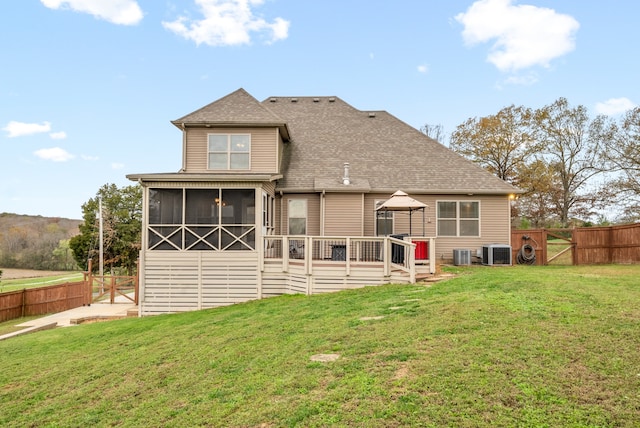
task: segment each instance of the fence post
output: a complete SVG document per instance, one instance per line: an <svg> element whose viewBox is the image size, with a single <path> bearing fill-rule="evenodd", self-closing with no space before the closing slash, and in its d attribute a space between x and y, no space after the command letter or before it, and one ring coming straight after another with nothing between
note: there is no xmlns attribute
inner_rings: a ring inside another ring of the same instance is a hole
<svg viewBox="0 0 640 428"><path fill-rule="evenodd" d="M26 294L27 290L23 288L22 292L22 296L21 313L21 317L23 317L25 316L26 308Z"/></svg>
<svg viewBox="0 0 640 428"><path fill-rule="evenodd" d="M115 278L112 274L110 277L110 302L111 304L115 303L115 289L116 285L115 282ZM104 275L103 277L103 282L104 280Z"/></svg>

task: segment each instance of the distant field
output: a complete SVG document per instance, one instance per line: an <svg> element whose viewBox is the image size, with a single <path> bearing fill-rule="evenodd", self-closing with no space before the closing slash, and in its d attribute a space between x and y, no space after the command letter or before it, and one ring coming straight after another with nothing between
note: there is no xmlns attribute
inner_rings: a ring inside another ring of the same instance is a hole
<svg viewBox="0 0 640 428"><path fill-rule="evenodd" d="M0 266L0 271L2 271L2 275L1 280L21 279L26 278L37 278L62 275L68 274L74 272L64 271L47 271L27 269L23 269L1 268Z"/></svg>
<svg viewBox="0 0 640 428"><path fill-rule="evenodd" d="M81 272L73 271L47 271L23 269L1 268L2 274L0 278L0 292L14 291L26 288L31 288L57 284L82 280L83 276Z"/></svg>

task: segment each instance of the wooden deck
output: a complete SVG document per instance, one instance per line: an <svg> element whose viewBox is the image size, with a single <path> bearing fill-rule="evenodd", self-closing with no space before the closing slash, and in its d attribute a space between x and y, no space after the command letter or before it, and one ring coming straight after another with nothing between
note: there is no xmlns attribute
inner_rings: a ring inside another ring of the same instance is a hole
<svg viewBox="0 0 640 428"><path fill-rule="evenodd" d="M215 307L286 294L316 294L390 283L415 283L418 275L435 272L435 260L428 260L428 254L433 252L434 238L415 238L404 240L387 237L324 237L302 236L267 236L260 247L264 251L147 251L142 263L139 301L142 315L187 311Z"/></svg>

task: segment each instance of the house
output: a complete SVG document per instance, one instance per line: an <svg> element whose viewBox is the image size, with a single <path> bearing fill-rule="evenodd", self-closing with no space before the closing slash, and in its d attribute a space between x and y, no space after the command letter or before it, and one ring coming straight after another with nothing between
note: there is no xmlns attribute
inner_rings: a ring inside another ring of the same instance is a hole
<svg viewBox="0 0 640 428"><path fill-rule="evenodd" d="M179 172L126 175L143 186L143 241L140 263L140 315L201 309L289 293L314 293L393 282L415 282L416 275L433 273L435 263L451 262L455 248L477 249L488 243L510 244L510 199L518 190L384 111L360 111L335 96L315 97L270 97L261 102L241 89L172 122L182 133L183 158ZM376 210L399 189L427 207L419 211Z"/></svg>

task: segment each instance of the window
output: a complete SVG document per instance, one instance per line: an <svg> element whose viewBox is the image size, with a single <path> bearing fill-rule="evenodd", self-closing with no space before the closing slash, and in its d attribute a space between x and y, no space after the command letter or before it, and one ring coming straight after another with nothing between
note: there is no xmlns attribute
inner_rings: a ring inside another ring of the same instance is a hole
<svg viewBox="0 0 640 428"><path fill-rule="evenodd" d="M307 199L290 199L288 202L288 227L289 235L306 235L307 211Z"/></svg>
<svg viewBox="0 0 640 428"><path fill-rule="evenodd" d="M255 189L171 189L151 188L149 192L148 249L153 250L253 250L255 246L255 231L256 227L255 208Z"/></svg>
<svg viewBox="0 0 640 428"><path fill-rule="evenodd" d="M263 191L262 213L263 229L263 235L272 235L275 230L275 221L274 217L275 207L275 198Z"/></svg>
<svg viewBox="0 0 640 428"><path fill-rule="evenodd" d="M208 169L213 170L250 170L250 160L251 138L250 134L208 134Z"/></svg>
<svg viewBox="0 0 640 428"><path fill-rule="evenodd" d="M474 236L476 237L480 235L480 227L479 218L480 214L478 201L437 201L437 226L438 236Z"/></svg>
<svg viewBox="0 0 640 428"><path fill-rule="evenodd" d="M393 234L393 212L385 211L376 211L376 224L375 222L376 234L378 236L384 236ZM375 209L379 208L385 201L379 200L381 201L375 201Z"/></svg>

